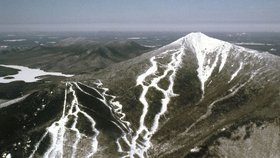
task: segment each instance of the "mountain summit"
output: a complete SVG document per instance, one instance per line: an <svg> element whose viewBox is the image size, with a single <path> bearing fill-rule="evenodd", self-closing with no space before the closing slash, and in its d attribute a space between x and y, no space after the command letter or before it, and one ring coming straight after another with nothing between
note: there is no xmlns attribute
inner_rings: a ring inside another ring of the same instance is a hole
<svg viewBox="0 0 280 158"><path fill-rule="evenodd" d="M206 35L200 32L196 33L191 33L180 39L178 40L185 40L185 44L189 46L190 48L195 50L197 51L206 50L204 49L211 50L216 49L218 47L226 44L229 45L230 45L229 43L213 38L209 37Z"/></svg>
<svg viewBox="0 0 280 158"><path fill-rule="evenodd" d="M9 102L0 105L0 139L1 153L19 157L139 157L230 157L258 157L259 155L279 157L280 127L279 123L280 103L280 79L280 58L270 54L258 52L209 37L201 33L191 33L170 44L158 49L110 66L97 72L89 74L79 75L50 87L33 91L24 97L15 99Z"/></svg>

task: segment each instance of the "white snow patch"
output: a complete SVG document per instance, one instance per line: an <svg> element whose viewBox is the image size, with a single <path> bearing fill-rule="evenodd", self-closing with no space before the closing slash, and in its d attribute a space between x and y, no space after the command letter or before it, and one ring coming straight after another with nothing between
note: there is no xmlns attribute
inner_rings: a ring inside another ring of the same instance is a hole
<svg viewBox="0 0 280 158"><path fill-rule="evenodd" d="M222 70L225 64L227 59L228 53L232 47L230 43L222 41L217 39L211 38L201 33L191 33L181 39L185 39L185 44L184 42L185 47L192 49L195 54L197 58L198 66L197 73L198 71L198 79L199 77L201 83L202 97L203 99L204 95L205 83L209 78L212 74L213 71L217 65L220 58L221 62L221 63L219 67L219 72ZM216 59L211 64L207 61L212 58Z"/></svg>
<svg viewBox="0 0 280 158"><path fill-rule="evenodd" d="M41 79L37 77L48 75L55 76L73 77L72 76L74 75L67 75L57 72L46 72L42 70L38 69L32 69L27 67L15 65L0 65L0 66L10 68L19 70L19 72L18 73L14 75L10 75L2 77L0 77L0 83L8 83L16 81L32 82L36 82L37 81ZM8 77L10 78L7 78Z"/></svg>
<svg viewBox="0 0 280 158"><path fill-rule="evenodd" d="M4 49L9 47L5 45L1 45L0 48L3 48Z"/></svg>
<svg viewBox="0 0 280 158"><path fill-rule="evenodd" d="M141 45L148 48L153 48L158 47L154 45Z"/></svg>
<svg viewBox="0 0 280 158"><path fill-rule="evenodd" d="M25 95L21 97L11 100L8 101L0 104L0 109L8 106L21 101L23 100L31 94L26 94L28 95Z"/></svg>
<svg viewBox="0 0 280 158"><path fill-rule="evenodd" d="M102 97L101 101L113 112L114 111L118 116L118 118L116 118L114 114L112 113L113 118L114 117L118 120L120 120L120 122L125 129L130 132L132 132L132 129L130 127L130 122L124 120L125 116L126 116L125 113L122 112L122 108L123 106L120 102L115 100L118 97L113 95L108 94L109 89L103 87L103 84L99 79L98 82L94 83L98 86L96 87L103 90L102 94L101 92L100 94L96 89L96 93L97 91L101 97L102 95ZM107 103L106 98L107 97L112 98L109 101L110 104ZM94 89L94 88L87 86L88 87ZM123 129L121 128L120 128L121 130Z"/></svg>
<svg viewBox="0 0 280 158"><path fill-rule="evenodd" d="M268 46L272 46L272 44L265 43L261 43L249 42L240 42L238 43L234 43L237 45L245 45L258 46L266 46L264 45Z"/></svg>
<svg viewBox="0 0 280 158"><path fill-rule="evenodd" d="M141 158L145 157L148 150L152 145L150 140L156 131L159 125L159 121L162 116L167 110L167 106L172 98L177 95L173 92L173 88L175 77L176 77L176 73L181 64L184 53L184 48L182 45L182 41L176 41L173 43L178 44L181 42L181 49L177 50L170 50L163 52L157 56L153 56L150 60L152 65L146 72L139 76L136 81L136 85L141 86L142 88L142 92L140 96L139 100L142 104L143 107L142 114L139 121L139 127L136 132L136 135L132 137L131 144L128 140L127 144L130 146L130 151L128 151L128 157L133 157L136 155ZM145 119L148 113L149 104L147 100L146 96L150 88L154 88L162 93L164 97L161 100L161 108L159 112L154 116L152 124L150 128L146 126ZM162 64L158 62L157 63L156 59L166 57L171 56L171 61L166 65L161 76L155 75L158 71L158 67ZM167 90L163 89L157 84L171 72L171 74L168 78L169 84ZM147 78L153 76L150 81L150 83L146 82Z"/></svg>
<svg viewBox="0 0 280 158"><path fill-rule="evenodd" d="M2 156L2 158L11 158L13 156L9 153L4 153Z"/></svg>
<svg viewBox="0 0 280 158"><path fill-rule="evenodd" d="M227 82L229 83L237 76L239 72L242 68L243 66L243 62L241 62L238 69L233 73L229 81Z"/></svg>
<svg viewBox="0 0 280 158"><path fill-rule="evenodd" d="M202 149L201 148L196 146L196 147L193 148L189 151L192 152L198 152Z"/></svg>
<svg viewBox="0 0 280 158"><path fill-rule="evenodd" d="M52 44L56 44L56 42L55 41L51 41L46 43Z"/></svg>
<svg viewBox="0 0 280 158"><path fill-rule="evenodd" d="M29 157L30 158L34 157L39 147L44 139L48 136L50 137L50 144L47 150L43 156L44 158L55 157L64 157L64 151L65 145L64 147L66 141L71 141L71 156L72 158L76 157L76 153L78 144L83 138L87 139L87 140L91 147L87 153L85 153L87 158L92 157L97 150L98 145L97 136L99 135L99 131L95 127L96 123L92 117L86 112L79 107L82 106L79 102L77 97L76 92L73 87L78 88L76 83L66 83L66 87L65 92L63 108L63 112L61 118L57 121L53 122L52 125L47 128L46 131L41 138L36 144L34 149ZM90 136L86 135L81 132L77 126L79 116L83 116L91 125L89 126L94 133L94 135ZM74 140L70 140L66 137L69 133L74 135ZM70 127L66 127L67 123L71 122L71 116L74 121ZM72 101L68 101L70 97Z"/></svg>
<svg viewBox="0 0 280 158"><path fill-rule="evenodd" d="M130 37L126 39L133 40L138 40L143 39L147 39L147 37Z"/></svg>
<svg viewBox="0 0 280 158"><path fill-rule="evenodd" d="M26 41L26 39L13 39L9 40L2 40L5 42L19 42Z"/></svg>
<svg viewBox="0 0 280 158"><path fill-rule="evenodd" d="M275 48L271 48L270 51L274 52L277 51Z"/></svg>

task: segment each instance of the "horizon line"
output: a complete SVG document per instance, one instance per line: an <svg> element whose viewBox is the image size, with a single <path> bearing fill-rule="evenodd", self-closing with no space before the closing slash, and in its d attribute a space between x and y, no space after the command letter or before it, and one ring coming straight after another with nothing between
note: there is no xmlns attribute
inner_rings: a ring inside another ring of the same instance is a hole
<svg viewBox="0 0 280 158"><path fill-rule="evenodd" d="M157 25L151 24L0 24L0 32L103 32L101 31L108 32L280 32L280 24L178 24L180 25L172 24Z"/></svg>

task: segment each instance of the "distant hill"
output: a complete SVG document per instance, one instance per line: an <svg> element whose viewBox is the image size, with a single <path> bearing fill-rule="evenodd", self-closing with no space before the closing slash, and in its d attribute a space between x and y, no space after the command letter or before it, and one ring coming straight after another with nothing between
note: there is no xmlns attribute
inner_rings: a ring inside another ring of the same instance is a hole
<svg viewBox="0 0 280 158"><path fill-rule="evenodd" d="M0 54L0 63L5 64L13 64L26 66L39 68L50 71L58 71L66 73L80 74L99 70L104 68L114 63L117 63L141 55L141 54L151 50L151 48L146 47L132 41L114 41L106 43L101 43L85 39L86 38L69 38L62 40L52 46L38 46L26 49L17 49L2 51Z"/></svg>

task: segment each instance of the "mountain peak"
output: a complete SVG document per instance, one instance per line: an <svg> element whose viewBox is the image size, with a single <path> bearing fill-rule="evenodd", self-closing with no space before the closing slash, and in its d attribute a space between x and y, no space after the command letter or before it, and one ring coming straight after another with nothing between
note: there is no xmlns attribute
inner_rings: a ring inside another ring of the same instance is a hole
<svg viewBox="0 0 280 158"><path fill-rule="evenodd" d="M192 32L188 34L184 37L188 37L197 38L206 37L211 38L201 32Z"/></svg>
<svg viewBox="0 0 280 158"><path fill-rule="evenodd" d="M188 47L196 51L201 51L203 50L212 51L216 49L221 46L229 46L230 44L226 42L213 38L210 37L200 32L194 32L189 34L184 37L183 38L184 43L183 44Z"/></svg>

